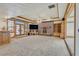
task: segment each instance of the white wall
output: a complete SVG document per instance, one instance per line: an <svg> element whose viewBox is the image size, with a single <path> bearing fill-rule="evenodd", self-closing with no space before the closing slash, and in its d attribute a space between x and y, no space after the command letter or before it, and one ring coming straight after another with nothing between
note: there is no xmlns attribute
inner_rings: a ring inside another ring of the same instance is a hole
<svg viewBox="0 0 79 59"><path fill-rule="evenodd" d="M74 18L69 18L66 20L70 20L72 21L67 21L67 32L66 36L67 34L66 41L72 54L73 56L74 54L74 22L71 20L74 20Z"/></svg>
<svg viewBox="0 0 79 59"><path fill-rule="evenodd" d="M74 38L74 17L70 18L67 18L67 36L73 36Z"/></svg>
<svg viewBox="0 0 79 59"><path fill-rule="evenodd" d="M5 18L6 15L3 10L1 13L1 11L0 9L1 14L0 12L0 31L4 26L7 30L7 20ZM3 12L3 15L2 13Z"/></svg>
<svg viewBox="0 0 79 59"><path fill-rule="evenodd" d="M0 29L1 31L4 26L5 30L7 30L7 20L2 18L0 20Z"/></svg>
<svg viewBox="0 0 79 59"><path fill-rule="evenodd" d="M7 15L7 7L6 9L5 4L1 4L0 2L0 31L4 26L7 30L7 24L5 23L7 23L5 18Z"/></svg>
<svg viewBox="0 0 79 59"><path fill-rule="evenodd" d="M78 55L79 57L79 31L78 33L79 25L79 4L77 2L76 7L76 55Z"/></svg>
<svg viewBox="0 0 79 59"><path fill-rule="evenodd" d="M67 19L67 23L66 27L67 25L66 29L67 27L66 32L66 41L69 48L73 56L74 54L74 11L73 13L74 9L71 13L71 14L68 15ZM72 15L72 16L71 17L71 15Z"/></svg>

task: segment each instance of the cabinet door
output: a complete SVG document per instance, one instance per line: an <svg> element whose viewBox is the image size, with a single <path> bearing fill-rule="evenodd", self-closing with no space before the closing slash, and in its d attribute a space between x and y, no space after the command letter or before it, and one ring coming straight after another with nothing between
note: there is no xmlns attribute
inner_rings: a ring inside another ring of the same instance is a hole
<svg viewBox="0 0 79 59"><path fill-rule="evenodd" d="M59 23L57 29L59 34L60 32L61 34L61 23Z"/></svg>
<svg viewBox="0 0 79 59"><path fill-rule="evenodd" d="M0 33L0 46L2 43L3 36L2 33Z"/></svg>
<svg viewBox="0 0 79 59"><path fill-rule="evenodd" d="M10 37L8 36L10 36L8 32L4 32L6 33L3 33L3 41L2 39L3 43L3 44L8 43L9 43L10 39Z"/></svg>

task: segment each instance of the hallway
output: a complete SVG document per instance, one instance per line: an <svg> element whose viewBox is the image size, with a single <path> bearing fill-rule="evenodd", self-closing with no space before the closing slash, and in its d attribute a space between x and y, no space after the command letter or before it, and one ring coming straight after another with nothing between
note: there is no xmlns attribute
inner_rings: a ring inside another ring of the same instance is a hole
<svg viewBox="0 0 79 59"><path fill-rule="evenodd" d="M2 55L7 56L5 55L12 56L64 56L62 55L66 56L70 56L69 55L68 51L64 42L64 40L54 37L50 36L44 36L35 35L31 36L17 38L13 38L10 44L0 46L0 55Z"/></svg>

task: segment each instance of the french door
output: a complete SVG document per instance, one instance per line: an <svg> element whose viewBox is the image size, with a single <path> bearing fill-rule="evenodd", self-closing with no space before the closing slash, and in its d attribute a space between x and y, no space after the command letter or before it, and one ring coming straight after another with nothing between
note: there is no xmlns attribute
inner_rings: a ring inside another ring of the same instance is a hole
<svg viewBox="0 0 79 59"><path fill-rule="evenodd" d="M16 35L20 35L20 25L16 25Z"/></svg>
<svg viewBox="0 0 79 59"><path fill-rule="evenodd" d="M14 37L15 35L15 21L13 20L8 20L8 28L7 28L10 33L10 37Z"/></svg>
<svg viewBox="0 0 79 59"><path fill-rule="evenodd" d="M24 25L20 25L21 29L21 33L22 35L25 34L25 29Z"/></svg>
<svg viewBox="0 0 79 59"><path fill-rule="evenodd" d="M16 24L16 35L23 35L25 30L24 25L22 24Z"/></svg>

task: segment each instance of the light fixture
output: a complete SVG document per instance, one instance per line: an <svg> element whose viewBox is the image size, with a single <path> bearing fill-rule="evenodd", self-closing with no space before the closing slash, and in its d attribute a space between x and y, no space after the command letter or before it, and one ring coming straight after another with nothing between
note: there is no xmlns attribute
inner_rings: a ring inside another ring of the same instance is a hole
<svg viewBox="0 0 79 59"><path fill-rule="evenodd" d="M54 3L53 5L49 5L48 8L50 9L55 7Z"/></svg>

